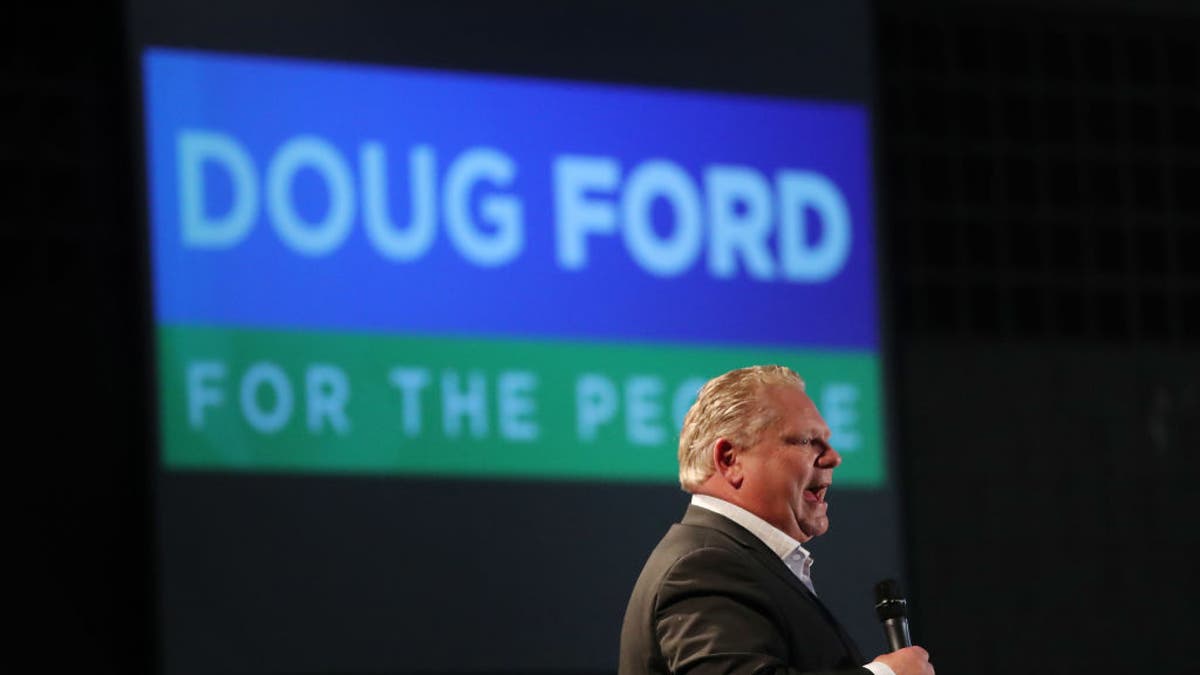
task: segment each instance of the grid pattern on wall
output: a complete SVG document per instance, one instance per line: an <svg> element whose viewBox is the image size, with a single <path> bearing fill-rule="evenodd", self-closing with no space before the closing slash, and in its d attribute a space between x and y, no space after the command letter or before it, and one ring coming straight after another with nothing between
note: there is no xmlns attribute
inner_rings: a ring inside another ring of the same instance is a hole
<svg viewBox="0 0 1200 675"><path fill-rule="evenodd" d="M877 24L882 211L889 248L898 354L895 386L914 636L932 651L939 673L1193 672L1191 610L1200 599L1192 552L1200 543L1193 518L1200 508L1200 274L1200 14L1134 8L1102 10L1087 2L1049 12L1030 3L894 3L881 3Z"/></svg>
<svg viewBox="0 0 1200 675"><path fill-rule="evenodd" d="M906 2L881 6L879 51L883 180L889 195L885 207L902 284L897 312L902 332L1007 337L1055 336L1178 344L1200 342L1200 44L1197 18L1087 12L1051 13L1012 8L914 7Z"/></svg>

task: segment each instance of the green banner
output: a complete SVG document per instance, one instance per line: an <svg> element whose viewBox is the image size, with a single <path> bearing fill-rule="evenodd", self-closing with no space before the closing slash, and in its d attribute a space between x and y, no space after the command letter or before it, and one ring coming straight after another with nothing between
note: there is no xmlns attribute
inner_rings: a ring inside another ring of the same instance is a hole
<svg viewBox="0 0 1200 675"><path fill-rule="evenodd" d="M884 478L878 357L870 353L540 340L479 339L381 334L256 330L187 326L159 326L158 335L163 460L169 469L606 480L672 483L676 480L678 432L682 418L703 381L729 369L763 362L789 365L806 379L808 391L833 430L832 443L845 458L836 479L840 485L880 486Z"/></svg>

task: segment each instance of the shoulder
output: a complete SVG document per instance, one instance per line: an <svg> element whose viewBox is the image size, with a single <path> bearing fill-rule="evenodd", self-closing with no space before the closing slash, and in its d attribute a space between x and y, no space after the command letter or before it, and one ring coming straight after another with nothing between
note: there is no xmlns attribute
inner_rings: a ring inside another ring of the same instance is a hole
<svg viewBox="0 0 1200 675"><path fill-rule="evenodd" d="M786 653L786 645L775 643L782 630L783 616L775 609L772 594L781 595L769 579L771 573L735 535L720 529L684 523L672 527L650 555L634 587L622 626L621 648L622 672L668 672L667 664L674 662L684 653L708 653L719 645L707 643L712 635L758 635L757 640L771 642L760 646L771 652ZM706 644L693 644L698 640Z"/></svg>
<svg viewBox="0 0 1200 675"><path fill-rule="evenodd" d="M661 608L683 600L708 596L722 596L752 605L769 604L772 577L764 565L746 550L736 546L720 545L707 545L692 550L674 559L661 575L656 591L657 605Z"/></svg>
<svg viewBox="0 0 1200 675"><path fill-rule="evenodd" d="M681 524L673 527L658 545L647 562L639 583L643 592L654 598L656 606L676 600L681 596L692 596L716 593L757 594L763 591L765 581L771 574L746 546L725 532L714 529Z"/></svg>

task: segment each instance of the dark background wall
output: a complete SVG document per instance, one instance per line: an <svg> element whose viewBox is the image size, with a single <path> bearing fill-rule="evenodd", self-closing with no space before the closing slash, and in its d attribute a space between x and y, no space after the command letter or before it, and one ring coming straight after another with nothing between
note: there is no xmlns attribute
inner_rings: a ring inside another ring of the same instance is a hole
<svg viewBox="0 0 1200 675"><path fill-rule="evenodd" d="M1200 597L1191 551L1197 549L1200 459L1200 22L1194 14L1126 8L964 6L887 4L878 17L884 210L891 243L898 352L896 386L907 497L908 544L917 637L929 646L939 673L1196 672L1186 640L1196 622L1187 616Z"/></svg>
<svg viewBox="0 0 1200 675"><path fill-rule="evenodd" d="M142 261L129 122L130 103L123 40L123 17L118 2L109 1L58 6L28 3L6 6L0 19L0 218L0 275L3 279L5 359L11 378L5 454L11 461L4 474L12 543L5 547L10 573L9 608L18 627L12 659L46 672L86 669L113 672L148 672L154 662L151 609L152 572L147 458L149 433L144 396L148 355L142 311Z"/></svg>
<svg viewBox="0 0 1200 675"><path fill-rule="evenodd" d="M1200 543L1193 520L1200 511L1200 59L1200 17L1183 4L1057 3L1053 8L1015 3L883 3L876 17L881 203L896 349L894 394L898 410L915 637L932 650L939 673L1082 672L1089 668L1164 673L1195 672L1188 643L1200 590L1188 552ZM0 248L15 403L7 416L13 576L21 648L42 667L140 672L155 663L148 490L142 259L131 145L122 11L112 2L6 12L0 55L0 184L5 186Z"/></svg>

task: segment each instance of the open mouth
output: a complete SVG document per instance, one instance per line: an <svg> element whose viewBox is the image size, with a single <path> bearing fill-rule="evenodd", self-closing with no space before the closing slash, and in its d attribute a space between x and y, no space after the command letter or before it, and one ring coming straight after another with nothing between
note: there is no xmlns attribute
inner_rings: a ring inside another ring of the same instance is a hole
<svg viewBox="0 0 1200 675"><path fill-rule="evenodd" d="M804 498L807 502L814 503L825 503L825 499L830 483L823 483L807 487L804 492Z"/></svg>

